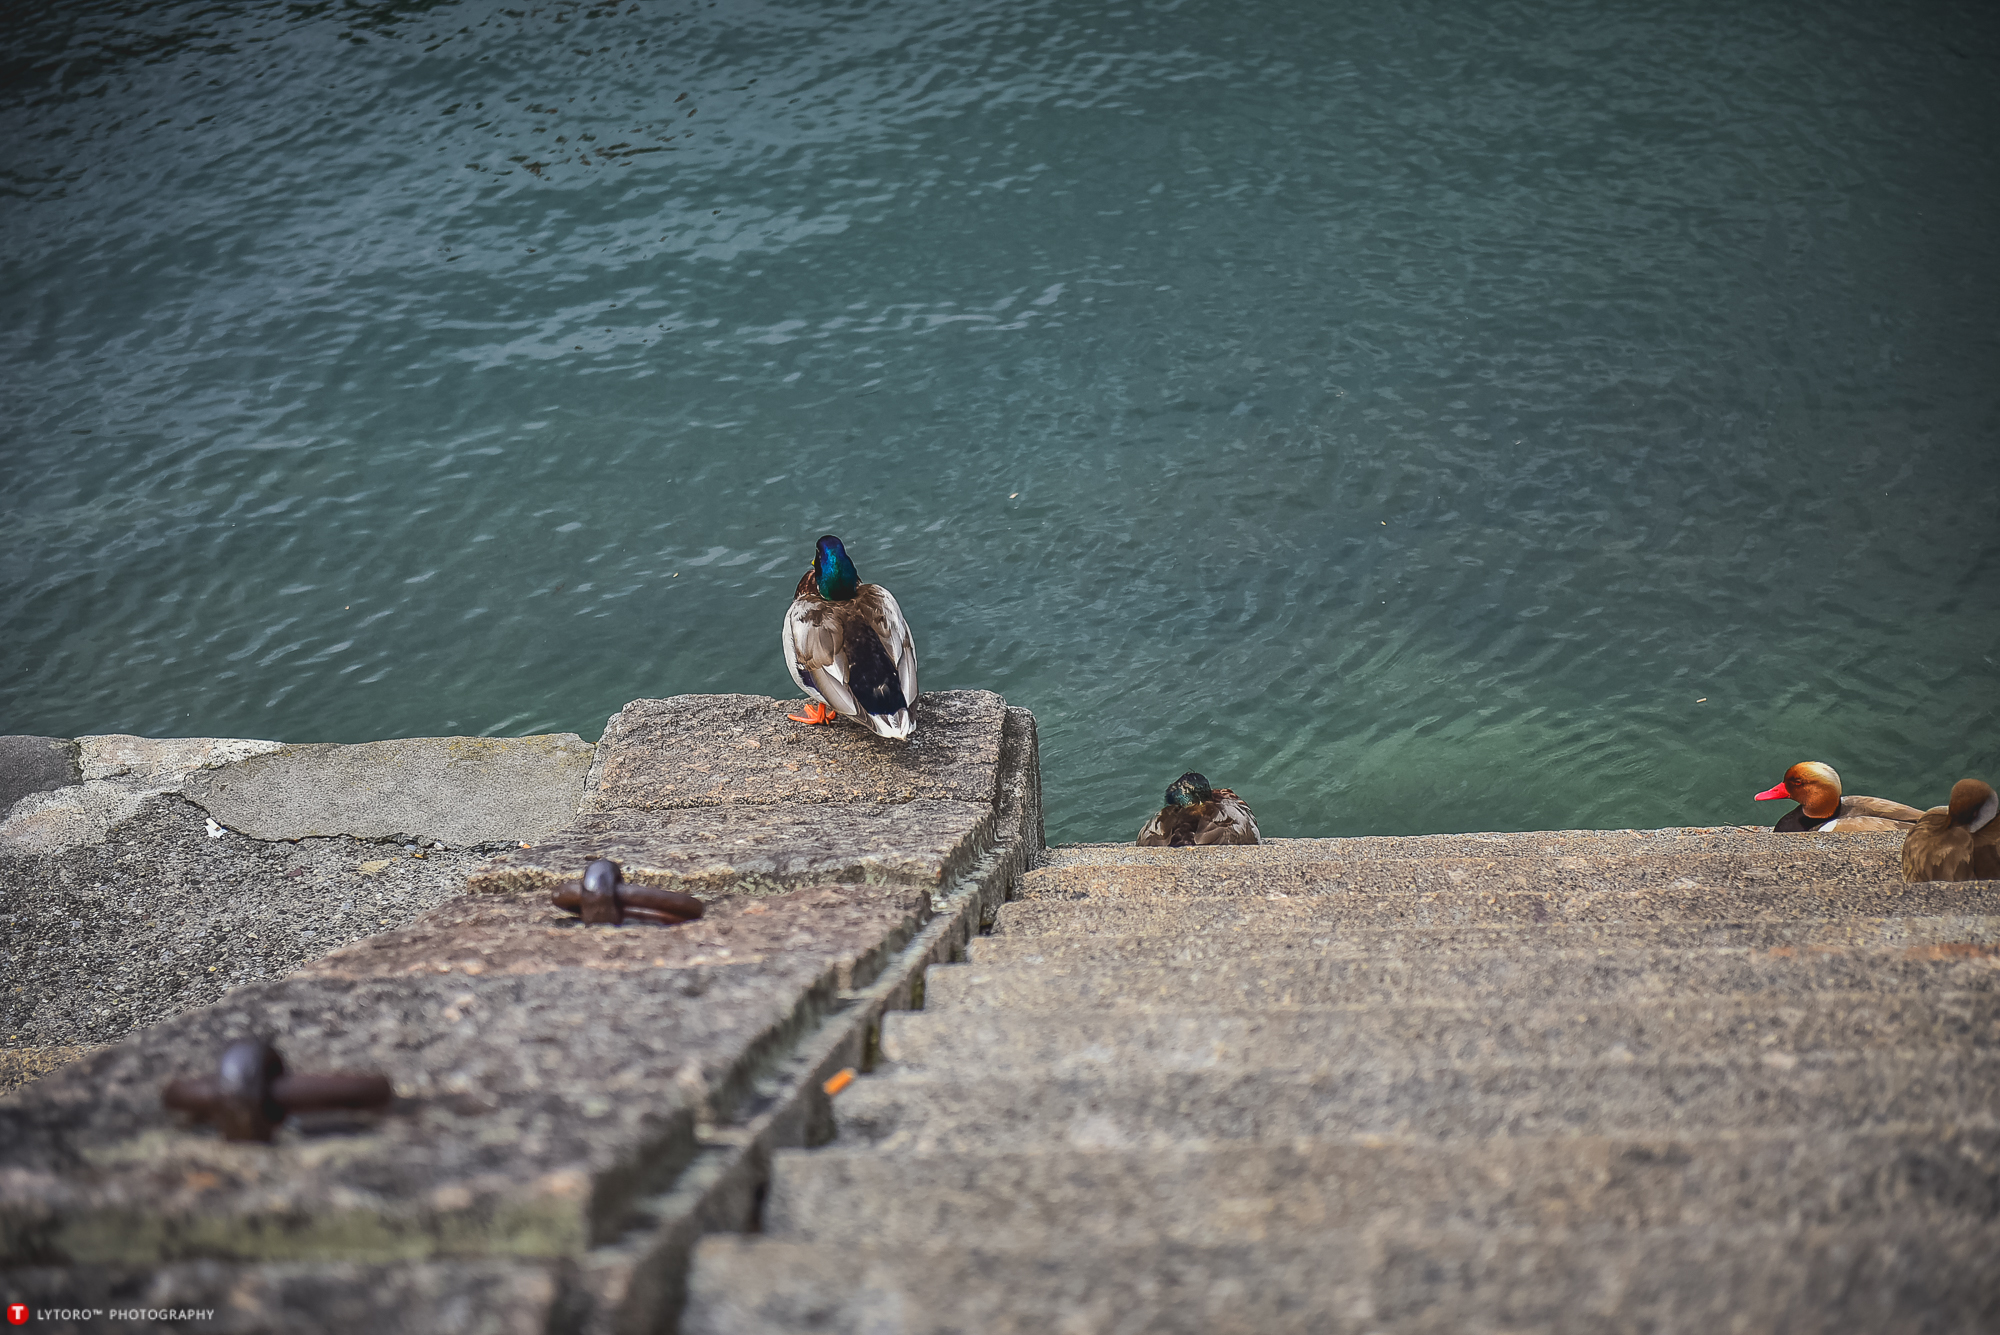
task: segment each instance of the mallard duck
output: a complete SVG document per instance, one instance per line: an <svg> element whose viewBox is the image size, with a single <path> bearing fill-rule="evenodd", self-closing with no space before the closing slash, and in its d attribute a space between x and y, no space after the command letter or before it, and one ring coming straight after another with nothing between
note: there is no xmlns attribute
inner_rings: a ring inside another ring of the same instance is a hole
<svg viewBox="0 0 2000 1335"><path fill-rule="evenodd" d="M810 698L803 714L788 714L793 721L811 724L832 723L845 714L884 738L907 739L915 728L910 708L919 691L913 637L894 597L882 586L862 583L839 538L827 535L818 540L813 563L800 581L782 625L782 641L791 678Z"/></svg>
<svg viewBox="0 0 2000 1335"><path fill-rule="evenodd" d="M1254 816L1246 803L1228 788L1211 788L1204 775L1188 771L1167 788L1165 797L1166 805L1144 825L1136 842L1141 846L1250 845L1262 842Z"/></svg>
<svg viewBox="0 0 2000 1335"><path fill-rule="evenodd" d="M1777 832L1835 832L1910 829L1924 812L1895 801L1865 796L1843 796L1840 777L1832 767L1821 762L1806 761L1791 765L1778 785L1752 796L1755 801L1790 799L1801 804L1772 827Z"/></svg>
<svg viewBox="0 0 2000 1335"><path fill-rule="evenodd" d="M1991 786L1977 779L1963 779L1954 785L1947 806L1932 808L1918 820L1903 843L1901 855L1901 872L1906 881L1955 881L2000 879L2000 797Z"/></svg>

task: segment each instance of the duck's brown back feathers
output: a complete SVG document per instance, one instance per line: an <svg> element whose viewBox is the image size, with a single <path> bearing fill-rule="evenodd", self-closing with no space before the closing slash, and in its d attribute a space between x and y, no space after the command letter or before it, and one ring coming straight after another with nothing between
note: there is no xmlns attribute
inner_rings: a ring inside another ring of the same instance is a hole
<svg viewBox="0 0 2000 1335"><path fill-rule="evenodd" d="M1136 842L1141 846L1160 846L1253 845L1262 842L1254 816L1245 802L1228 788L1215 788L1210 800L1182 806L1172 805L1164 807L1143 826Z"/></svg>
<svg viewBox="0 0 2000 1335"><path fill-rule="evenodd" d="M1930 809L1915 823L1901 850L1902 875L1906 881L1956 881L2000 879L2000 819L1996 819L1996 808L2000 806L1993 789L1982 781L1967 779L1954 786L1949 805Z"/></svg>

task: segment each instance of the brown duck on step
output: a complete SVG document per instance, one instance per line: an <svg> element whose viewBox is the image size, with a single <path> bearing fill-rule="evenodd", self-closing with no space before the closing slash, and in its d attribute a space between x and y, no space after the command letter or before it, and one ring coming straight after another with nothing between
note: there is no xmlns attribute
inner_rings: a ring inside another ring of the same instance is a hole
<svg viewBox="0 0 2000 1335"><path fill-rule="evenodd" d="M1778 785L1754 795L1756 801L1791 799L1800 804L1772 827L1777 832L1823 831L1828 832L1909 829L1925 814L1917 809L1894 801L1866 796L1843 796L1840 776L1826 763L1809 761L1792 765Z"/></svg>
<svg viewBox="0 0 2000 1335"><path fill-rule="evenodd" d="M1977 779L1963 779L1953 786L1948 806L1933 808L1920 818L1904 842L1901 857L1902 874L1906 881L1958 881L2000 879L2000 798L1991 786Z"/></svg>
<svg viewBox="0 0 2000 1335"><path fill-rule="evenodd" d="M1136 843L1146 846L1254 845L1260 843L1260 832L1248 805L1228 788L1212 788L1203 775L1189 771L1173 783L1166 792L1166 805L1143 826Z"/></svg>

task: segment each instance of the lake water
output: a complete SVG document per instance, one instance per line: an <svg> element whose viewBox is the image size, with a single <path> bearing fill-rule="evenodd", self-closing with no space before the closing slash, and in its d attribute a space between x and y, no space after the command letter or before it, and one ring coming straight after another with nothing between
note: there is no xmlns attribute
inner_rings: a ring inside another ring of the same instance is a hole
<svg viewBox="0 0 2000 1335"><path fill-rule="evenodd" d="M1245 0L889 0L608 4L22 4L12 7L0 115L0 732L238 735L300 741L599 729L629 699L686 692L790 693L778 621L818 534L833 531L914 622L925 688L991 687L1039 717L1051 840L1128 839L1184 768L1240 790L1274 836L1768 821L1785 809L1746 800L1797 759L1827 759L1859 790L1930 806L1964 773L2000 780L2000 10L1980 4L1606 3L1336 5Z"/></svg>

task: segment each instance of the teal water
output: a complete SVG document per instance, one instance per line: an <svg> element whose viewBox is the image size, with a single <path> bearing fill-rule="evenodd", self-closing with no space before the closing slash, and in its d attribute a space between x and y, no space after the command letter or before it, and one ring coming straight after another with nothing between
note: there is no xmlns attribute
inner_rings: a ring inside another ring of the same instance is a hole
<svg viewBox="0 0 2000 1335"><path fill-rule="evenodd" d="M1746 798L1805 757L1833 762L1854 789L1930 806L1964 773L2000 780L2000 176L2000 11L1976 4L1612 3L1334 5L1251 0L893 0L608 4L39 4L13 7L0 101L0 732L237 735L304 741L600 728L629 698L718 690L789 695L777 625L817 535L833 531L913 621L926 688L991 687L1039 716L1051 840L1128 839L1183 768L1242 791L1271 835L1773 821Z"/></svg>

